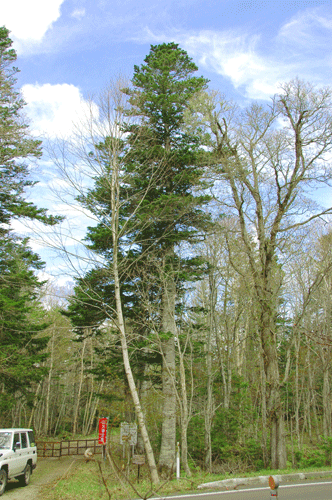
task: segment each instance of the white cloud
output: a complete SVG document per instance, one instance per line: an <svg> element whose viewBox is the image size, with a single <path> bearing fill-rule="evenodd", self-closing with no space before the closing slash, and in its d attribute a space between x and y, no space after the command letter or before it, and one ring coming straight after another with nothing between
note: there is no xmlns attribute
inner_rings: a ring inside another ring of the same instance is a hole
<svg viewBox="0 0 332 500"><path fill-rule="evenodd" d="M22 91L24 98L27 103L25 110L31 121L30 127L33 132L39 135L46 135L50 137L65 137L69 136L73 133L74 125L84 120L89 113L89 104L84 99L80 91L76 86L67 84L59 84L53 85L49 84L39 85L35 85L27 84L22 87Z"/></svg>
<svg viewBox="0 0 332 500"><path fill-rule="evenodd" d="M45 293L47 294L49 285L50 289L51 297L66 298L67 298L70 292L74 288L75 282L73 278L69 276L65 275L63 276L59 275L59 269L61 273L60 265L59 267L50 267L48 272L44 271L40 271L36 273L39 281L48 281L48 284L45 289ZM61 291L65 292L64 297L60 296ZM56 275L56 277L50 272L54 271ZM64 288L64 290L59 289L59 287Z"/></svg>
<svg viewBox="0 0 332 500"><path fill-rule="evenodd" d="M308 9L307 11L301 12L294 16L286 23L281 28L278 35L278 41L289 44L295 50L299 48L303 49L307 49L311 51L316 47L321 46L330 40L332 29L332 19L326 11L323 15L322 9Z"/></svg>
<svg viewBox="0 0 332 500"><path fill-rule="evenodd" d="M271 38L261 35L249 33L239 29L219 31L205 30L190 32L171 30L167 33L153 32L147 27L144 34L136 40L140 42L160 43L166 41L176 41L195 59L200 67L216 73L229 80L235 88L243 92L246 97L256 99L269 97L278 91L279 83L287 81L297 76L315 83L329 85L332 62L331 46L332 20L331 12L323 8L302 10L295 16L287 20L280 28L276 37Z"/></svg>
<svg viewBox="0 0 332 500"><path fill-rule="evenodd" d="M276 92L280 74L280 64L276 65L272 57L265 57L259 53L260 38L256 35L249 35L238 32L230 31L220 32L206 31L202 31L197 34L183 35L177 35L176 39L180 41L181 46L187 50L198 62L200 68L205 67L229 79L235 88L245 87L247 96L251 98L265 98Z"/></svg>
<svg viewBox="0 0 332 500"><path fill-rule="evenodd" d="M261 41L259 35L250 35L237 30L217 31L207 30L191 33L186 32L154 33L146 28L143 38L139 41L158 43L174 40L192 56L197 62L200 69L204 67L230 80L235 88L244 87L247 97L254 98L265 98L274 94L277 90L279 69L270 54L268 59L260 54L259 47Z"/></svg>
<svg viewBox="0 0 332 500"><path fill-rule="evenodd" d="M71 17L73 17L79 20L80 20L84 17L86 12L85 8L80 8L82 9L78 9L74 10L71 14Z"/></svg>
<svg viewBox="0 0 332 500"><path fill-rule="evenodd" d="M1 7L1 23L5 25L11 32L11 37L16 43L17 52L23 52L26 47L37 44L41 42L46 32L50 29L52 25L60 16L60 8L64 0L11 0L7 1L3 1Z"/></svg>

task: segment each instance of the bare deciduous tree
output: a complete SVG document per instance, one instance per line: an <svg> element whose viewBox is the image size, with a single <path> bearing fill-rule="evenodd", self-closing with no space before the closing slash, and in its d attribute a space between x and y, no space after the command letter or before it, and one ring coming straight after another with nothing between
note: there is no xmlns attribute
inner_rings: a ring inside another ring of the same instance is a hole
<svg viewBox="0 0 332 500"><path fill-rule="evenodd" d="M284 413L280 394L281 378L279 371L276 324L282 276L279 271L282 261L282 253L290 234L317 218L331 213L331 208L323 209L307 198L308 190L329 183L332 178L329 157L332 147L331 89L315 89L312 85L294 79L281 87L280 93L273 98L270 106L254 104L244 111L237 110L223 102L216 108L212 102L205 101L205 108L201 116L207 118L214 141L214 174L219 181L217 194L223 209L236 214L240 225L239 235L244 246L257 301L257 330L261 344L266 378L268 423L271 433L271 466L283 468L286 464L286 447L284 431Z"/></svg>

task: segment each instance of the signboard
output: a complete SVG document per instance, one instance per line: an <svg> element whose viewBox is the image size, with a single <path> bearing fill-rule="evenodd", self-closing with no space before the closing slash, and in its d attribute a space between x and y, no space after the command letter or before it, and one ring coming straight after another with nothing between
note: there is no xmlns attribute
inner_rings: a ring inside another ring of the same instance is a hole
<svg viewBox="0 0 332 500"><path fill-rule="evenodd" d="M99 429L98 444L106 445L107 433L107 427L108 419L106 418L100 418L99 421Z"/></svg>
<svg viewBox="0 0 332 500"><path fill-rule="evenodd" d="M144 465L145 463L145 455L133 455L132 458L132 463L138 465Z"/></svg>
<svg viewBox="0 0 332 500"><path fill-rule="evenodd" d="M132 423L130 424L126 422L122 422L120 425L120 444L125 445L123 444L127 443L132 446L135 446L137 443L137 425L136 423Z"/></svg>

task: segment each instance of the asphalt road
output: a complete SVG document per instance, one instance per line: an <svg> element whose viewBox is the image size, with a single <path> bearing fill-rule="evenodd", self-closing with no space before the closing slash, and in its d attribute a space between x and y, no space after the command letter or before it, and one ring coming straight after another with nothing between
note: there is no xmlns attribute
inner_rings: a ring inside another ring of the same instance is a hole
<svg viewBox="0 0 332 500"><path fill-rule="evenodd" d="M320 482L315 482L296 484L283 485L279 487L277 500L332 500L332 481L324 481ZM165 497L165 500L271 500L271 498L275 499L275 497L271 497L271 489L264 487L228 491L212 492L204 492L188 495ZM161 500L160 496L157 500Z"/></svg>

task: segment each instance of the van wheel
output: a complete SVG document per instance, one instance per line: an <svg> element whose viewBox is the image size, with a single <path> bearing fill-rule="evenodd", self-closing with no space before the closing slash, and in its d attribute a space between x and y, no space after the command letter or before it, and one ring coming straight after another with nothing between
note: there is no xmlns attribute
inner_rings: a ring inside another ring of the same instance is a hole
<svg viewBox="0 0 332 500"><path fill-rule="evenodd" d="M26 486L30 483L31 473L31 465L29 464L27 464L24 470L24 474L19 477L19 479L21 486Z"/></svg>
<svg viewBox="0 0 332 500"><path fill-rule="evenodd" d="M3 495L4 492L7 484L7 473L5 469L1 469L0 472L0 496Z"/></svg>

